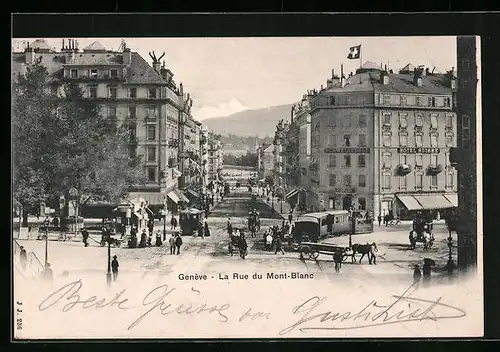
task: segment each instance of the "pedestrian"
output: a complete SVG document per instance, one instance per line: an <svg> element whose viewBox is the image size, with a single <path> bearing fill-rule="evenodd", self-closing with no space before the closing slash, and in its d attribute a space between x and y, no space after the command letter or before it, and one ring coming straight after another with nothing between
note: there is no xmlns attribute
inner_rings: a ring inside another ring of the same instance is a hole
<svg viewBox="0 0 500 352"><path fill-rule="evenodd" d="M414 265L414 269L413 276L414 283L419 283L422 276L421 271L419 267L419 265Z"/></svg>
<svg viewBox="0 0 500 352"><path fill-rule="evenodd" d="M130 238L128 242L129 249L130 248L136 248L137 246L137 228L134 224L134 226L132 226L130 233Z"/></svg>
<svg viewBox="0 0 500 352"><path fill-rule="evenodd" d="M175 216L172 216L170 223L171 225L171 229L174 230L176 229L177 225L177 220Z"/></svg>
<svg viewBox="0 0 500 352"><path fill-rule="evenodd" d="M175 243L177 250L177 255L181 254L180 253L180 248L183 243L182 240L181 236L178 234L177 233Z"/></svg>
<svg viewBox="0 0 500 352"><path fill-rule="evenodd" d="M293 218L293 216L291 212L290 213L288 216L288 222L291 223Z"/></svg>
<svg viewBox="0 0 500 352"><path fill-rule="evenodd" d="M143 229L141 235L141 239L139 244L139 248L145 248L147 243L147 238L146 229Z"/></svg>
<svg viewBox="0 0 500 352"><path fill-rule="evenodd" d="M113 276L113 280L116 281L118 274L119 263L115 254L111 263L112 272Z"/></svg>
<svg viewBox="0 0 500 352"><path fill-rule="evenodd" d="M339 273L342 265L343 253L340 251L335 251L334 256L335 270L338 274Z"/></svg>
<svg viewBox="0 0 500 352"><path fill-rule="evenodd" d="M148 228L150 237L151 237L154 231L154 219L150 219L152 220L149 220L148 224Z"/></svg>
<svg viewBox="0 0 500 352"><path fill-rule="evenodd" d="M147 246L150 247L152 246L152 232L149 232L147 242Z"/></svg>
<svg viewBox="0 0 500 352"><path fill-rule="evenodd" d="M270 232L268 232L266 238L266 249L267 251L271 251L272 246L273 238Z"/></svg>
<svg viewBox="0 0 500 352"><path fill-rule="evenodd" d="M20 248L20 253L19 257L21 266L23 270L25 270L27 265L27 253L24 247L22 245Z"/></svg>
<svg viewBox="0 0 500 352"><path fill-rule="evenodd" d="M87 230L86 230L84 226L81 231L82 235L83 242L85 247L88 247L88 242L89 234Z"/></svg>
<svg viewBox="0 0 500 352"><path fill-rule="evenodd" d="M42 275L43 275L43 279L46 281L52 281L53 279L53 271L52 271L50 263L47 263Z"/></svg>
<svg viewBox="0 0 500 352"><path fill-rule="evenodd" d="M381 224L382 218L383 217L379 214L377 218L378 222L379 227Z"/></svg>
<svg viewBox="0 0 500 352"><path fill-rule="evenodd" d="M247 256L247 251L248 245L244 235L244 233L241 233L239 237L239 242L238 244L240 252L240 257L243 259L245 259L246 254Z"/></svg>
<svg viewBox="0 0 500 352"><path fill-rule="evenodd" d="M423 277L423 282L427 284L429 283L431 276L431 266L429 262L424 262L423 269L422 267Z"/></svg>
<svg viewBox="0 0 500 352"><path fill-rule="evenodd" d="M231 222L231 218L228 218L227 225L227 231L229 235L232 235L233 231L232 223Z"/></svg>
<svg viewBox="0 0 500 352"><path fill-rule="evenodd" d="M209 237L210 235L210 231L208 226L208 222L207 219L204 219L204 236L205 236Z"/></svg>
<svg viewBox="0 0 500 352"><path fill-rule="evenodd" d="M155 244L157 247L161 247L162 246L162 242L161 233L158 229L156 236L156 242Z"/></svg>
<svg viewBox="0 0 500 352"><path fill-rule="evenodd" d="M170 239L169 237L170 253L171 255L176 253L175 252L176 238L174 234L175 233L172 233Z"/></svg>
<svg viewBox="0 0 500 352"><path fill-rule="evenodd" d="M276 239L276 244L275 255L279 252L277 251L282 251L280 252L284 255L285 253L282 247L282 243L281 236L278 235Z"/></svg>
<svg viewBox="0 0 500 352"><path fill-rule="evenodd" d="M198 222L198 236L200 236L203 240L204 238L204 227L202 223L203 222Z"/></svg>

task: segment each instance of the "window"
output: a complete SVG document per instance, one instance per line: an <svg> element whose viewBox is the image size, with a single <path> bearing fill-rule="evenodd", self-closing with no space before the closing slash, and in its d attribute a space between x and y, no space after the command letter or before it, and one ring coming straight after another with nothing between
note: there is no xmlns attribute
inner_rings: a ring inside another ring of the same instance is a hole
<svg viewBox="0 0 500 352"><path fill-rule="evenodd" d="M330 174L329 177L329 186L331 187L335 187L336 183L336 175L334 174Z"/></svg>
<svg viewBox="0 0 500 352"><path fill-rule="evenodd" d="M389 113L384 113L383 116L383 124L387 126L390 126L391 124L391 114Z"/></svg>
<svg viewBox="0 0 500 352"><path fill-rule="evenodd" d="M366 210L366 198L362 197L361 196L358 200L359 205L359 209L362 210Z"/></svg>
<svg viewBox="0 0 500 352"><path fill-rule="evenodd" d="M400 164L406 165L407 163L407 156L403 154L401 154L400 157Z"/></svg>
<svg viewBox="0 0 500 352"><path fill-rule="evenodd" d="M156 126L152 125L148 125L150 126L147 126L147 139L150 140L155 140L156 138Z"/></svg>
<svg viewBox="0 0 500 352"><path fill-rule="evenodd" d="M437 147L438 142L437 139L437 135L433 133L433 134L430 135L431 145L431 147Z"/></svg>
<svg viewBox="0 0 500 352"><path fill-rule="evenodd" d="M336 164L336 155L329 155L329 162L328 166L330 167L334 167L338 166Z"/></svg>
<svg viewBox="0 0 500 352"><path fill-rule="evenodd" d="M391 154L389 153L384 153L383 156L383 166L389 168L391 167Z"/></svg>
<svg viewBox="0 0 500 352"><path fill-rule="evenodd" d="M129 140L131 141L135 141L136 139L136 126L134 125L129 125L128 132L129 130Z"/></svg>
<svg viewBox="0 0 500 352"><path fill-rule="evenodd" d="M153 99L155 99L157 94L157 92L156 88L149 88L148 91L148 98Z"/></svg>
<svg viewBox="0 0 500 352"><path fill-rule="evenodd" d="M447 97L444 98L444 103L445 107L450 107L451 105L451 98Z"/></svg>
<svg viewBox="0 0 500 352"><path fill-rule="evenodd" d="M151 182L155 182L156 180L156 168L154 167L148 167L148 181Z"/></svg>
<svg viewBox="0 0 500 352"><path fill-rule="evenodd" d="M406 133L402 133L401 135L400 133L400 146L407 146L408 144L408 137Z"/></svg>
<svg viewBox="0 0 500 352"><path fill-rule="evenodd" d="M390 97L391 99L390 95L383 95L383 104L386 105L390 105Z"/></svg>
<svg viewBox="0 0 500 352"><path fill-rule="evenodd" d="M431 128L436 129L438 128L438 118L437 114L431 114Z"/></svg>
<svg viewBox="0 0 500 352"><path fill-rule="evenodd" d="M416 181L415 185L416 189L422 189L423 185L423 174L416 174Z"/></svg>
<svg viewBox="0 0 500 352"><path fill-rule="evenodd" d="M90 72L90 77L95 78L99 77L98 76L98 70L96 69L91 69Z"/></svg>
<svg viewBox="0 0 500 352"><path fill-rule="evenodd" d="M331 127L336 127L336 120L335 116L332 115L328 117L328 126Z"/></svg>
<svg viewBox="0 0 500 352"><path fill-rule="evenodd" d="M329 200L329 209L335 209L335 198L330 197Z"/></svg>
<svg viewBox="0 0 500 352"><path fill-rule="evenodd" d="M403 177L399 177L399 186L401 190L405 190L407 187L407 177L405 176L401 176Z"/></svg>
<svg viewBox="0 0 500 352"><path fill-rule="evenodd" d="M117 87L109 87L109 98L117 98Z"/></svg>
<svg viewBox="0 0 500 352"><path fill-rule="evenodd" d="M400 127L403 128L407 128L407 114L405 113L401 113L399 117L400 119Z"/></svg>
<svg viewBox="0 0 500 352"><path fill-rule="evenodd" d="M359 115L359 119L358 126L361 128L365 128L367 125L366 115Z"/></svg>
<svg viewBox="0 0 500 352"><path fill-rule="evenodd" d="M358 137L358 146L362 147L366 146L366 135L362 134L361 133Z"/></svg>
<svg viewBox="0 0 500 352"><path fill-rule="evenodd" d="M347 167L351 167L351 156L349 155L344 155L344 166Z"/></svg>
<svg viewBox="0 0 500 352"><path fill-rule="evenodd" d="M450 133L446 135L446 146L449 147L453 146L453 135Z"/></svg>
<svg viewBox="0 0 500 352"><path fill-rule="evenodd" d="M345 146L348 147L350 147L350 137L351 139L350 135L344 135Z"/></svg>
<svg viewBox="0 0 500 352"><path fill-rule="evenodd" d="M157 116L157 110L155 106L152 106L148 107L147 113L148 118L156 118Z"/></svg>
<svg viewBox="0 0 500 352"><path fill-rule="evenodd" d="M111 117L116 117L117 113L117 107L115 106L109 106L108 109L108 116Z"/></svg>
<svg viewBox="0 0 500 352"><path fill-rule="evenodd" d="M431 157L431 165L437 166L438 164L438 155L436 154L432 154Z"/></svg>
<svg viewBox="0 0 500 352"><path fill-rule="evenodd" d="M74 79L78 78L78 70L76 69L71 69L70 72L70 77Z"/></svg>
<svg viewBox="0 0 500 352"><path fill-rule="evenodd" d="M429 97L428 100L428 105L432 107L435 107L436 105L436 98L434 97Z"/></svg>
<svg viewBox="0 0 500 352"><path fill-rule="evenodd" d="M328 104L331 105L335 105L335 98L334 96L330 96L328 99Z"/></svg>
<svg viewBox="0 0 500 352"><path fill-rule="evenodd" d="M336 135L331 134L329 135L328 136L328 145L331 146L336 146Z"/></svg>
<svg viewBox="0 0 500 352"><path fill-rule="evenodd" d="M147 160L150 162L155 162L156 160L156 147L147 147Z"/></svg>
<svg viewBox="0 0 500 352"><path fill-rule="evenodd" d="M390 189L391 187L391 179L390 174L384 174L383 177L383 188L386 189Z"/></svg>
<svg viewBox="0 0 500 352"><path fill-rule="evenodd" d="M391 135L388 133L384 133L383 136L383 146L387 147L391 146Z"/></svg>
<svg viewBox="0 0 500 352"><path fill-rule="evenodd" d="M137 88L129 88L129 97L132 98L137 98Z"/></svg>
<svg viewBox="0 0 500 352"><path fill-rule="evenodd" d="M89 97L92 98L97 98L97 87L93 86L91 87L89 87Z"/></svg>
<svg viewBox="0 0 500 352"><path fill-rule="evenodd" d="M110 72L110 77L114 78L118 77L118 70L116 69L111 69Z"/></svg>
<svg viewBox="0 0 500 352"><path fill-rule="evenodd" d="M405 106L407 105L407 97L405 95L401 95L400 100L400 105Z"/></svg>
<svg viewBox="0 0 500 352"><path fill-rule="evenodd" d="M422 127L423 125L423 115L421 114L416 114L415 117L415 125L419 127Z"/></svg>
<svg viewBox="0 0 500 352"><path fill-rule="evenodd" d="M351 175L344 175L343 178L343 185L347 187L351 187L352 182L352 178Z"/></svg>
<svg viewBox="0 0 500 352"><path fill-rule="evenodd" d="M134 119L136 119L136 106L129 106L129 118Z"/></svg>
<svg viewBox="0 0 500 352"><path fill-rule="evenodd" d="M361 154L362 155L358 155L358 166L361 167L365 167L366 165L366 159L365 155Z"/></svg>
<svg viewBox="0 0 500 352"><path fill-rule="evenodd" d="M364 175L359 175L358 178L358 183L359 187L366 187L366 176Z"/></svg>
<svg viewBox="0 0 500 352"><path fill-rule="evenodd" d="M417 96L415 98L415 102L417 106L421 106L422 105L422 101L421 97Z"/></svg>
<svg viewBox="0 0 500 352"><path fill-rule="evenodd" d="M419 167L421 167L423 164L423 156L421 154L417 154L416 156L415 154L415 165Z"/></svg>
<svg viewBox="0 0 500 352"><path fill-rule="evenodd" d="M437 181L437 175L432 175L431 177L430 175L431 186L432 188L436 188L438 186Z"/></svg>
<svg viewBox="0 0 500 352"><path fill-rule="evenodd" d="M416 147L422 147L423 143L423 138L422 134L416 134L415 137L415 143Z"/></svg>
<svg viewBox="0 0 500 352"><path fill-rule="evenodd" d="M468 140L470 137L470 119L468 115L462 115L462 139L464 140Z"/></svg>
<svg viewBox="0 0 500 352"><path fill-rule="evenodd" d="M446 176L446 187L451 188L453 188L454 174L452 173L447 173Z"/></svg>
<svg viewBox="0 0 500 352"><path fill-rule="evenodd" d="M445 126L451 128L453 127L453 115L448 114L447 116L446 114Z"/></svg>

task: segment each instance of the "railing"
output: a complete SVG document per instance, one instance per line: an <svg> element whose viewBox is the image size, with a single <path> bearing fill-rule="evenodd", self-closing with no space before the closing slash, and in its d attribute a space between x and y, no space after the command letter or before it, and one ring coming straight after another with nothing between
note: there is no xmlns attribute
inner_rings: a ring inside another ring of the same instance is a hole
<svg viewBox="0 0 500 352"><path fill-rule="evenodd" d="M443 170L442 165L440 164L436 165L429 165L428 169L427 170L428 174L432 175L436 175L442 172Z"/></svg>
<svg viewBox="0 0 500 352"><path fill-rule="evenodd" d="M44 266L34 252L30 252L29 255L29 263L32 267L32 269L35 265L38 270L36 271L40 272L44 270Z"/></svg>

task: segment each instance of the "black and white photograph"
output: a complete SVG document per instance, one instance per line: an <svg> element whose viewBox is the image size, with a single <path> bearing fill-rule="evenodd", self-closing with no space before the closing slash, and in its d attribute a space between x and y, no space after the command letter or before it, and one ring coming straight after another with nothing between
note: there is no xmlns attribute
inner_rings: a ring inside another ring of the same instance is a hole
<svg viewBox="0 0 500 352"><path fill-rule="evenodd" d="M353 37L52 37L12 38L11 63L12 222L14 338L19 340L68 339L414 338L482 337L484 332L482 226L481 45L479 36L368 36Z"/></svg>

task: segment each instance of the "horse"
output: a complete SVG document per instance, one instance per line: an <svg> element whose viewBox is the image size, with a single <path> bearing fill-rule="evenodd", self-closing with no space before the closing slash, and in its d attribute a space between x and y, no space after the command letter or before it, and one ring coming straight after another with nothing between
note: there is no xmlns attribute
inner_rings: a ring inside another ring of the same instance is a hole
<svg viewBox="0 0 500 352"><path fill-rule="evenodd" d="M375 252L379 252L377 246L375 242L372 243L360 244L356 244L352 245L352 252L353 250L352 258L353 262L357 262L356 261L355 257L356 253L361 253L362 255L358 262L361 263L361 261L365 255L367 255L369 262L370 266L372 263L376 265L376 257Z"/></svg>

